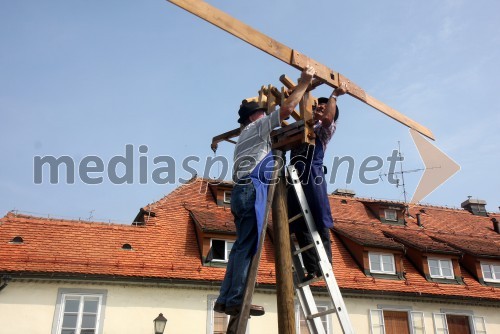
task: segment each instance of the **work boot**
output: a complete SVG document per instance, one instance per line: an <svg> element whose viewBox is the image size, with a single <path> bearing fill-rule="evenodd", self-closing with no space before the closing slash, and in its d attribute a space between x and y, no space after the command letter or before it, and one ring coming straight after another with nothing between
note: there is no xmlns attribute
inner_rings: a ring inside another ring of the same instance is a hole
<svg viewBox="0 0 500 334"><path fill-rule="evenodd" d="M213 309L216 312L221 313L225 313L225 304L220 303L216 302L215 303Z"/></svg>
<svg viewBox="0 0 500 334"><path fill-rule="evenodd" d="M309 281L314 279L322 277L322 273L321 270L318 270L314 272L309 272L304 278L303 282Z"/></svg>
<svg viewBox="0 0 500 334"><path fill-rule="evenodd" d="M265 310L264 307L257 305L251 305L250 308L250 316L261 316L265 314ZM238 315L240 313L241 309L241 305L235 305L237 306L233 306L225 307L225 314L232 316Z"/></svg>

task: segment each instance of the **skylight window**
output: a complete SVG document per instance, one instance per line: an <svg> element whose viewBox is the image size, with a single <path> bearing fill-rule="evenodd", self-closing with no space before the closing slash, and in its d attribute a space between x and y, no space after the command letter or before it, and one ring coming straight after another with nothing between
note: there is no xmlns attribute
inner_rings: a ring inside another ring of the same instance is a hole
<svg viewBox="0 0 500 334"><path fill-rule="evenodd" d="M22 237L21 236L17 236L13 238L10 242L10 243L15 244L20 244L24 243L24 241Z"/></svg>
<svg viewBox="0 0 500 334"><path fill-rule="evenodd" d="M430 274L431 277L434 278L455 279L453 271L452 262L450 259L446 259L428 258L428 262Z"/></svg>
<svg viewBox="0 0 500 334"><path fill-rule="evenodd" d="M484 281L491 282L500 283L500 264L486 263L481 262L481 267Z"/></svg>
<svg viewBox="0 0 500 334"><path fill-rule="evenodd" d="M392 274L396 274L395 270L394 255L389 253L376 253L370 252L369 255L370 273Z"/></svg>
<svg viewBox="0 0 500 334"><path fill-rule="evenodd" d="M122 249L125 250L132 250L132 246L130 244L126 243L124 245L123 243Z"/></svg>

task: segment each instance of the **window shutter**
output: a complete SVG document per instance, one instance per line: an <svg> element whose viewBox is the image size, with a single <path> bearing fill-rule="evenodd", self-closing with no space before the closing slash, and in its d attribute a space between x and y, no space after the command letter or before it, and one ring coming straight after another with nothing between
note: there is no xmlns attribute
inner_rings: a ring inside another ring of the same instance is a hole
<svg viewBox="0 0 500 334"><path fill-rule="evenodd" d="M485 321L484 317L473 316L474 329L476 334L486 334L486 328Z"/></svg>
<svg viewBox="0 0 500 334"><path fill-rule="evenodd" d="M385 334L384 324L383 311L384 310L370 310L370 320L371 334Z"/></svg>
<svg viewBox="0 0 500 334"><path fill-rule="evenodd" d="M435 332L437 334L448 334L448 329L446 319L446 314L442 313L433 313L433 317Z"/></svg>
<svg viewBox="0 0 500 334"><path fill-rule="evenodd" d="M412 326L412 334L425 334L425 327L424 316L423 312L412 311L411 313L410 311Z"/></svg>

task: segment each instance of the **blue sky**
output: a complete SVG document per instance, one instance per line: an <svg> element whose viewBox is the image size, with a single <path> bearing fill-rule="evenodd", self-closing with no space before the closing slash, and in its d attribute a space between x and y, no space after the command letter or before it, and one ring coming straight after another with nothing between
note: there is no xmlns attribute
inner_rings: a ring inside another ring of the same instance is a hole
<svg viewBox="0 0 500 334"><path fill-rule="evenodd" d="M213 136L236 127L238 105L243 98L254 96L261 85L280 85L278 78L283 73L296 80L298 71L166 1L22 1L0 2L0 150L2 157L0 168L0 215L14 209L40 215L130 223L140 208L163 197L179 184L158 185L151 180L156 156L170 156L176 160L175 179L190 177L182 168L182 159L197 155L202 161L189 164L203 175L204 159L215 156L209 146ZM425 199L425 203L456 207L469 196L486 200L490 211L497 211L500 204L500 151L498 91L500 84L500 30L498 1L358 1L219 1L209 3L289 46L345 75L373 96L431 129L437 138L435 144L461 166L461 171ZM407 128L349 96L339 98L341 114L337 132L329 147L325 162L330 167L335 157L353 156L357 173L363 160L371 156L387 157L401 143L405 170L424 168ZM124 155L127 144L134 146L134 183L119 185L111 184L105 173L101 185L87 185L77 178L74 184L50 184L46 173L42 184L34 184L34 156L71 156L77 165L85 156L96 155L107 165L113 156ZM386 178L374 185L361 184L356 174L351 184L346 184L346 171L340 168L336 181L328 189L351 188L361 197L403 200L402 190L389 183ZM414 191L423 172L405 174L408 196ZM148 184L139 184L139 156L148 160ZM216 154L231 159L233 146L223 142ZM388 171L388 164L365 176L375 179ZM314 96L329 95L330 87L319 87ZM141 145L149 147L147 153L138 153ZM216 167L209 176L216 176Z"/></svg>

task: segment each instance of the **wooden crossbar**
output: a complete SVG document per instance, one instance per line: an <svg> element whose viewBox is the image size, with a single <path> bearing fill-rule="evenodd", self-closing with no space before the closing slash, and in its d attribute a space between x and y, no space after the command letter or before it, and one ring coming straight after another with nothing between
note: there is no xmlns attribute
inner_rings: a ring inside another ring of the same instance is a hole
<svg viewBox="0 0 500 334"><path fill-rule="evenodd" d="M302 71L308 64L314 66L317 72L315 77L322 82L332 87L336 88L342 83L347 84L347 94L348 94L367 104L404 125L415 130L430 139L435 140L433 133L426 127L420 124L382 102L369 95L360 87L351 80L339 73L295 50L275 40L203 1L197 0L167 0L170 2L208 22L222 29L236 37L280 60Z"/></svg>

